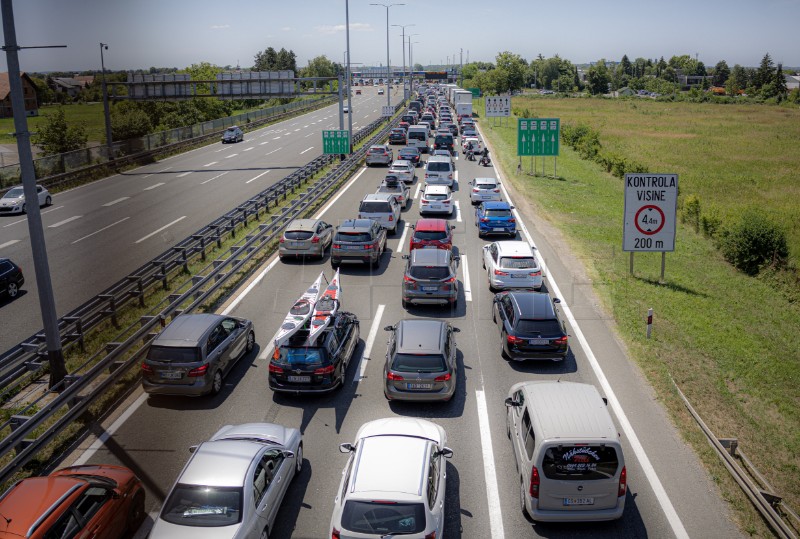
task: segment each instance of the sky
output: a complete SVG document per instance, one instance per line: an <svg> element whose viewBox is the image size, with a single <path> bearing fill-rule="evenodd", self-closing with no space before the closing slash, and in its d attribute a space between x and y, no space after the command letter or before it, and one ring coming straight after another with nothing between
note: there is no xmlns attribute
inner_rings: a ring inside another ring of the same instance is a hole
<svg viewBox="0 0 800 539"><path fill-rule="evenodd" d="M577 65L603 59L618 61L622 56L652 58L689 54L711 67L723 59L730 65L757 66L765 53L786 66L800 66L800 0L552 0L409 0L389 8L389 24L406 25L405 34L411 36L414 64L435 65L474 61L492 61L499 52L510 51L530 60L541 54L546 58L557 54ZM95 70L100 68L100 42L109 44L103 59L108 70L123 70L156 67L184 67L205 61L222 66L252 67L255 54L271 46L295 51L299 68L320 54L342 63L345 49L345 6L349 1L351 63L367 65L386 64L387 8L362 0L16 0L12 3L19 46L68 45L66 49L31 49L20 51L21 70L30 72ZM390 58L392 66L403 66L402 28L389 27ZM0 71L6 71L6 54L0 54Z"/></svg>

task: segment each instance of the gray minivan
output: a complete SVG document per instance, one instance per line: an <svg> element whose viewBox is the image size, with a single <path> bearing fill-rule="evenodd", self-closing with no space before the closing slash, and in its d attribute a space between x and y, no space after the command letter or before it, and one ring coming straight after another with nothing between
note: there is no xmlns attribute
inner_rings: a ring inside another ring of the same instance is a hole
<svg viewBox="0 0 800 539"><path fill-rule="evenodd" d="M143 388L146 393L196 396L219 393L222 387L222 381L239 359L251 351L256 343L252 322L246 319L214 314L183 314L178 316L153 339L141 367Z"/></svg>
<svg viewBox="0 0 800 539"><path fill-rule="evenodd" d="M562 522L579 521L602 521L618 519L623 515L627 490L627 472L618 433L609 413L605 401L593 385L560 381L529 381L513 384L505 401L507 409L507 432L512 442L519 478L519 498L523 512L536 521Z"/></svg>

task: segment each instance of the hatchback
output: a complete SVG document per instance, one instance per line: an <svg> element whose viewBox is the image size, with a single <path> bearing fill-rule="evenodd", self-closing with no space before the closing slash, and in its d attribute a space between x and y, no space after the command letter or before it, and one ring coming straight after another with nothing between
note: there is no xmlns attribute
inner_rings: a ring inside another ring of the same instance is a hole
<svg viewBox="0 0 800 539"><path fill-rule="evenodd" d="M508 235L512 237L516 237L516 220L512 212L514 207L505 202L490 201L481 203L477 206L475 217L475 225L478 226L478 233L479 237L491 234L499 234Z"/></svg>
<svg viewBox="0 0 800 539"><path fill-rule="evenodd" d="M496 289L524 288L540 290L542 286L542 271L530 245L523 241L512 240L494 242L483 247L483 267L487 272L490 292Z"/></svg>
<svg viewBox="0 0 800 539"><path fill-rule="evenodd" d="M4 295L9 298L15 298L19 294L21 286L25 283L23 272L19 266L7 258L0 258L0 296Z"/></svg>
<svg viewBox="0 0 800 539"><path fill-rule="evenodd" d="M0 199L0 214L7 214L26 213L26 205L24 189L21 185L10 189ZM39 207L52 205L52 197L46 188L39 185L36 186Z"/></svg>
<svg viewBox="0 0 800 539"><path fill-rule="evenodd" d="M182 314L173 319L151 342L144 360L141 365L143 390L147 393L196 396L219 393L222 387L223 379L232 369L241 357L252 351L255 345L255 335L252 322L246 319L214 314Z"/></svg>
<svg viewBox="0 0 800 539"><path fill-rule="evenodd" d="M191 456L167 495L162 508L148 537L152 539L170 539L191 537L237 539L268 537L283 499L293 478L303 470L303 447L302 436L298 429L267 423L246 423L222 426L209 440L190 448Z"/></svg>
<svg viewBox="0 0 800 539"><path fill-rule="evenodd" d="M390 165L393 160L393 151L386 145L373 145L368 150L365 162L367 167L375 164Z"/></svg>
<svg viewBox="0 0 800 539"><path fill-rule="evenodd" d="M408 161L415 167L421 166L421 155L420 151L417 147L413 147L407 146L408 147L401 148L398 152L398 160L404 160Z"/></svg>
<svg viewBox="0 0 800 539"><path fill-rule="evenodd" d="M279 258L283 259L288 256L300 257L305 256L316 256L323 259L326 249L332 244L333 234L333 226L319 219L295 219L288 226L279 242Z"/></svg>
<svg viewBox="0 0 800 539"><path fill-rule="evenodd" d="M529 359L544 359L558 361L563 360L568 352L568 337L565 324L561 317L557 306L561 301L557 298L551 298L548 293L523 291L509 291L496 294L493 301L493 320L498 326L501 337L501 357L518 360Z"/></svg>
<svg viewBox="0 0 800 539"><path fill-rule="evenodd" d="M365 262L377 267L380 263L380 259L386 247L387 236L386 231L379 223L370 219L352 219L344 221L337 227L330 253L331 266L335 268L343 261L353 260Z"/></svg>
<svg viewBox="0 0 800 539"><path fill-rule="evenodd" d="M47 539L69 537L90 537L100 539L116 539L127 536L131 538L145 517L145 491L142 484L133 471L123 467L108 465L84 465L64 468L42 477L29 477L16 482L0 499L0 515L3 521L0 537L11 538Z"/></svg>
<svg viewBox="0 0 800 539"><path fill-rule="evenodd" d="M409 251L422 248L431 248L452 250L453 242L453 234L452 232L455 227L451 226L448 221L443 219L431 218L421 218L412 226L413 232L410 240Z"/></svg>
<svg viewBox="0 0 800 539"><path fill-rule="evenodd" d="M444 213L451 216L454 208L453 196L450 187L443 185L427 185L421 197L419 211L421 215L432 213Z"/></svg>
<svg viewBox="0 0 800 539"><path fill-rule="evenodd" d="M345 443L338 446L341 453L349 454L335 498L329 537L336 539L407 537L413 539L443 538L445 525L446 459L452 457L453 451L446 446L446 433L441 426L423 419L400 417L393 417L376 420L363 424L356 433L355 444Z"/></svg>
<svg viewBox="0 0 800 539"><path fill-rule="evenodd" d="M415 169L413 164L409 161L403 159L400 155L401 158L393 162L390 166L387 174L392 175L396 175L399 179L408 184L413 183L416 179Z"/></svg>
<svg viewBox="0 0 800 539"><path fill-rule="evenodd" d="M242 129L237 126L233 126L226 129L222 136L222 143L234 143L238 142L243 141L243 133Z"/></svg>
<svg viewBox="0 0 800 539"><path fill-rule="evenodd" d="M457 265L460 258L449 250L435 249L415 249L408 255L402 256L407 262L403 278L402 295L402 308L407 308L411 305L448 305L457 306L459 287L457 276Z"/></svg>
<svg viewBox="0 0 800 539"><path fill-rule="evenodd" d="M454 395L457 383L457 363L455 334L461 330L451 326L449 322L441 320L405 319L392 326L383 328L390 333L384 369L384 394L387 400L432 401L449 401Z"/></svg>
<svg viewBox="0 0 800 539"><path fill-rule="evenodd" d="M473 205L483 201L500 201L501 199L500 183L494 178L475 178L470 183L471 188L470 199Z"/></svg>

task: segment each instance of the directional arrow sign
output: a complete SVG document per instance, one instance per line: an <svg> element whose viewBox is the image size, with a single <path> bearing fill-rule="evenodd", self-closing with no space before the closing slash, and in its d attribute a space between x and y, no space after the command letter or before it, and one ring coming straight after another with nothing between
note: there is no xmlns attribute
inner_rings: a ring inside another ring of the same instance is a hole
<svg viewBox="0 0 800 539"><path fill-rule="evenodd" d="M518 156L559 156L560 126L560 119L556 118L545 119L541 118L535 119L526 119L520 118L518 121Z"/></svg>
<svg viewBox="0 0 800 539"><path fill-rule="evenodd" d="M323 130L323 154L349 154L349 130Z"/></svg>

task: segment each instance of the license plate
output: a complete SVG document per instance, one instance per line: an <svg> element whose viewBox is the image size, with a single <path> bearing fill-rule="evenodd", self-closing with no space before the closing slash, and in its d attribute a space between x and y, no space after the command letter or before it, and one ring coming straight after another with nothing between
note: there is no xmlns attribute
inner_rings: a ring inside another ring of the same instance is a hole
<svg viewBox="0 0 800 539"><path fill-rule="evenodd" d="M530 339L529 342L530 345L545 345L550 344L550 340L548 339Z"/></svg>
<svg viewBox="0 0 800 539"><path fill-rule="evenodd" d="M421 287L422 291L429 292L436 291L438 290L438 286L423 286Z"/></svg>
<svg viewBox="0 0 800 539"><path fill-rule="evenodd" d="M441 210L443 207L440 205L431 205L430 208L434 210Z"/></svg>
<svg viewBox="0 0 800 539"><path fill-rule="evenodd" d="M290 242L290 246L294 248L301 248L304 246L303 242Z"/></svg>
<svg viewBox="0 0 800 539"><path fill-rule="evenodd" d="M505 230L504 228L500 227L497 227L493 228L493 231L497 232L501 232Z"/></svg>
<svg viewBox="0 0 800 539"><path fill-rule="evenodd" d="M342 247L346 250L358 250L362 248L359 246L355 246L355 245L353 246L344 246Z"/></svg>
<svg viewBox="0 0 800 539"><path fill-rule="evenodd" d="M491 198L491 195L480 195L480 198L484 200L487 200Z"/></svg>
<svg viewBox="0 0 800 539"><path fill-rule="evenodd" d="M563 498L563 505L566 506L589 505L594 505L594 498Z"/></svg>
<svg viewBox="0 0 800 539"><path fill-rule="evenodd" d="M526 278L527 276L527 274L513 274L509 277L514 278Z"/></svg>
<svg viewBox="0 0 800 539"><path fill-rule="evenodd" d="M288 377L288 381L291 382L307 383L311 381L311 377L309 376L297 376L291 375L289 376Z"/></svg>
<svg viewBox="0 0 800 539"><path fill-rule="evenodd" d="M407 385L407 389L432 389L432 384L428 383L408 383Z"/></svg>
<svg viewBox="0 0 800 539"><path fill-rule="evenodd" d="M180 379L182 376L182 372L178 371L164 371L160 372L160 377L164 379Z"/></svg>

